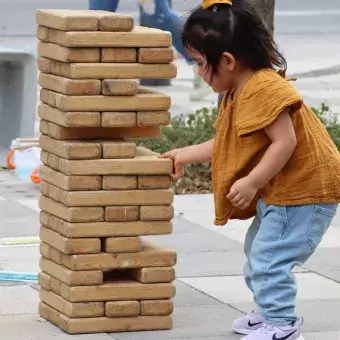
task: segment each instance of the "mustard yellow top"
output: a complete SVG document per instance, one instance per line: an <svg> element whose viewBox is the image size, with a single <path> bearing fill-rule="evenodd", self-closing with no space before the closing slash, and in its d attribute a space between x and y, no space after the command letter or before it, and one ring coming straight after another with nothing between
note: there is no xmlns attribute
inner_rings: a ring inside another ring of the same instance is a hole
<svg viewBox="0 0 340 340"><path fill-rule="evenodd" d="M296 91L286 80L273 70L267 69L256 72L240 91L236 98L232 98L231 92L226 94L221 105L221 109L215 124L216 133L213 153L212 172L215 206L215 225L225 225L230 218L246 219L256 215L256 201L261 196L267 204L278 205L299 205L317 203L340 203L340 154L322 124L310 108L305 105ZM253 168L258 164L271 142L263 129L273 122L286 107L291 108L291 116L297 139L297 145L293 154L282 170L259 192L247 210L241 210L234 207L226 197L235 181L248 175Z"/></svg>

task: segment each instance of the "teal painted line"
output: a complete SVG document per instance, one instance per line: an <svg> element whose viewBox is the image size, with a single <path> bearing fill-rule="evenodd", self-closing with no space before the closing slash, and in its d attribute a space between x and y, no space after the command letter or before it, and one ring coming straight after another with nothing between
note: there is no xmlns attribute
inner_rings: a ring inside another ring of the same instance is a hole
<svg viewBox="0 0 340 340"><path fill-rule="evenodd" d="M5 271L0 271L0 281L6 281L25 282L31 282L36 283L38 279L38 274L34 273L15 272Z"/></svg>

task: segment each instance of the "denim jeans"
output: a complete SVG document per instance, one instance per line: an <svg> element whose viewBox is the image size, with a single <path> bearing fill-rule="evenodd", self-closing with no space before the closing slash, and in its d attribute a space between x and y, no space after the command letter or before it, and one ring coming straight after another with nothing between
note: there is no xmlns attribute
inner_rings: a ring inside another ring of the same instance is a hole
<svg viewBox="0 0 340 340"><path fill-rule="evenodd" d="M314 252L321 241L324 234L329 227L335 215L338 204L316 204L296 206L275 206L265 204L261 198L257 205L257 215L247 233L244 248L247 259L244 269L245 280L248 287L254 294L254 300L258 307L259 313L265 318L267 323L271 325L286 325L296 320L295 305L295 300L297 292L297 287L294 276L291 272L294 266L304 264Z"/></svg>
<svg viewBox="0 0 340 340"><path fill-rule="evenodd" d="M119 2L119 0L89 0L89 9L94 10L102 10L115 12L118 6Z"/></svg>

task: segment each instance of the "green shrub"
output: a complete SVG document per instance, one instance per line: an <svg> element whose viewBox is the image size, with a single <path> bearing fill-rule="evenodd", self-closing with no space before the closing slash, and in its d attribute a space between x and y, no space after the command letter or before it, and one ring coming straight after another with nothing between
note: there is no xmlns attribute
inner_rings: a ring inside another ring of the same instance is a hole
<svg viewBox="0 0 340 340"><path fill-rule="evenodd" d="M339 151L340 149L340 127L339 114L333 113L328 106L324 103L322 103L320 108L311 108L312 110L317 116L321 121L326 128L330 136L337 147Z"/></svg>
<svg viewBox="0 0 340 340"><path fill-rule="evenodd" d="M172 149L202 143L210 139L214 138L214 130L213 125L217 117L218 111L216 108L212 109L204 108L192 114L173 117L170 125L161 128L161 138L151 139L142 139L135 141L138 145L146 147L158 153L163 153ZM186 166L184 176L180 179L173 183L173 189L176 194L200 193L208 193L212 192L210 164L205 163L203 164L191 164ZM320 108L311 108L325 126L332 139L340 151L340 123L337 115L331 112L328 106L323 103Z"/></svg>
<svg viewBox="0 0 340 340"><path fill-rule="evenodd" d="M172 149L199 144L213 138L215 133L213 125L217 117L218 111L216 108L211 109L203 108L192 114L173 117L169 126L162 127L161 132L161 137L154 139L141 139L136 141L138 145L143 146L159 153L163 153ZM210 164L203 163L201 164L191 164L186 166L183 177L173 183L173 189L176 194L198 193L208 193L212 192Z"/></svg>

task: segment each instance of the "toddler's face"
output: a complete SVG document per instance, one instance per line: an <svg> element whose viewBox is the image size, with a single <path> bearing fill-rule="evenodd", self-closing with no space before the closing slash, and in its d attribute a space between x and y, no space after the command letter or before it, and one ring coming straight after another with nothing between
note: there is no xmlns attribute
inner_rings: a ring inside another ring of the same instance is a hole
<svg viewBox="0 0 340 340"><path fill-rule="evenodd" d="M207 60L203 55L198 52L194 50L188 50L187 51L191 58L196 61L197 65L197 72L199 76L201 76L206 83L211 86L214 91L218 93L234 88L234 80L232 74L229 69L226 65L225 61L222 57L218 68L217 73L213 75L211 66L208 64Z"/></svg>

